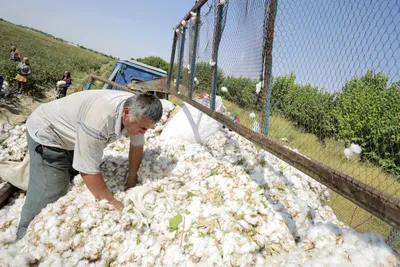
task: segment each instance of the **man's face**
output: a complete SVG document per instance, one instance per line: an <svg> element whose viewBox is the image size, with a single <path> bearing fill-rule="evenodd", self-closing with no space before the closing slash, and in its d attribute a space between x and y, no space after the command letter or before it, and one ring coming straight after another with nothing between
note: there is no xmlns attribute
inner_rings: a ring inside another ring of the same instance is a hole
<svg viewBox="0 0 400 267"><path fill-rule="evenodd" d="M130 122L129 117L129 112L128 108L124 108L122 115L122 124L129 134L145 134L145 132L149 129L153 129L155 126L152 120L147 117L142 117L142 119L138 122Z"/></svg>

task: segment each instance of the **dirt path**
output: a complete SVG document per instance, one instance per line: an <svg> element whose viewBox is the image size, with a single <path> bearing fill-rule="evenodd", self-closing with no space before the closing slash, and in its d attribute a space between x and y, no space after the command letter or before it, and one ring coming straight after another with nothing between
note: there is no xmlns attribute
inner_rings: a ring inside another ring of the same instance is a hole
<svg viewBox="0 0 400 267"><path fill-rule="evenodd" d="M5 98L0 98L0 124L10 124L12 125L25 123L27 118L32 111L41 104L55 99L55 90L47 90L45 93L45 97L41 98L37 98L22 94L23 95L14 95L12 94Z"/></svg>

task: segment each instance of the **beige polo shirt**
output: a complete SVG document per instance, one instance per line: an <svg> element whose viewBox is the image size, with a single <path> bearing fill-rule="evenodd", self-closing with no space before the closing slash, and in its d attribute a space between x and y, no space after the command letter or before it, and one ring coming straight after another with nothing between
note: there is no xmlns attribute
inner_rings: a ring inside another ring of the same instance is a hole
<svg viewBox="0 0 400 267"><path fill-rule="evenodd" d="M89 174L96 174L100 172L100 165L104 148L110 143L116 140L125 133L121 129L121 120L123 105L126 99L134 94L126 92L114 90L88 90L75 93L63 98L40 105L28 118L26 125L28 131L33 140L45 146L61 148L67 150L74 150L73 168L81 172ZM140 146L144 144L144 135L130 135L130 143L135 146Z"/></svg>

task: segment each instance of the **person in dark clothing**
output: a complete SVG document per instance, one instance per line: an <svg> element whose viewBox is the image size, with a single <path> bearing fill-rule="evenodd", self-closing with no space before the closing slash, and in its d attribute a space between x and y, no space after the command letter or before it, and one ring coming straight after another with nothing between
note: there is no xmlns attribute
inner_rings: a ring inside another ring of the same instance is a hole
<svg viewBox="0 0 400 267"><path fill-rule="evenodd" d="M72 79L70 71L65 71L62 78L57 84L57 94L56 98L58 99L66 96L68 87L72 84ZM66 83L62 83L61 85L60 81L64 81Z"/></svg>

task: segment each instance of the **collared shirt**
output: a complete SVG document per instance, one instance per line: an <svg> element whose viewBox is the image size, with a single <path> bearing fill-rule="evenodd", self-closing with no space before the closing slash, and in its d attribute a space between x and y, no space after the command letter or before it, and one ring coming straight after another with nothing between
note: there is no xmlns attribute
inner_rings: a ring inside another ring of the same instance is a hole
<svg viewBox="0 0 400 267"><path fill-rule="evenodd" d="M100 165L104 148L110 143L116 140L124 134L124 130L121 131L121 122L123 105L127 98L131 97L133 94L126 92L114 90L89 90L72 94L66 97L43 104L36 109L29 117L26 123L27 130L33 139L42 145L61 148L67 150L74 150L73 168L79 171L88 174L96 174L100 172ZM139 134L130 136L130 143L135 146L140 146L144 144L144 136Z"/></svg>

